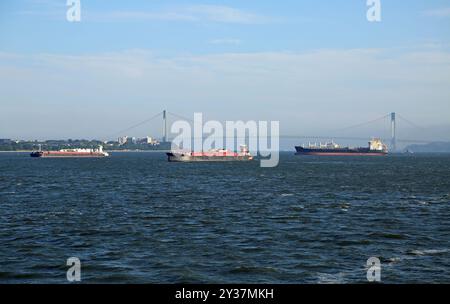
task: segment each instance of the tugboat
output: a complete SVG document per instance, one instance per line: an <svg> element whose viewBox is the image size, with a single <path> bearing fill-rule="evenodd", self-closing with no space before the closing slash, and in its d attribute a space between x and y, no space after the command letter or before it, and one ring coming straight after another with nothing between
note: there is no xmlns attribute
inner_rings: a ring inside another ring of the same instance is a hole
<svg viewBox="0 0 450 304"><path fill-rule="evenodd" d="M297 152L296 155L304 155L327 156L384 156L388 154L388 149L386 145L379 139L375 139L370 140L368 147L351 148L347 147L342 147L337 144L333 142L317 145L299 146L295 147Z"/></svg>
<svg viewBox="0 0 450 304"><path fill-rule="evenodd" d="M206 152L193 152L173 151L166 153L168 157L168 162L217 162L240 161L250 161L254 159L246 145L242 145L240 148L240 152L231 152L230 150L220 149L213 149Z"/></svg>
<svg viewBox="0 0 450 304"><path fill-rule="evenodd" d="M64 149L57 151L35 151L30 154L31 157L40 158L89 158L108 157L109 155L108 153L103 151L103 146L99 146L99 149Z"/></svg>

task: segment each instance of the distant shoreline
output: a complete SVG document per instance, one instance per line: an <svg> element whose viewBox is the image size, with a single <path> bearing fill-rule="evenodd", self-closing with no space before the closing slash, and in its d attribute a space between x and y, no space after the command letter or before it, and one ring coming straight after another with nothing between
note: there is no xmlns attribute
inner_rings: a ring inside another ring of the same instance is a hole
<svg viewBox="0 0 450 304"><path fill-rule="evenodd" d="M104 150L105 152L112 153L165 153L172 152L169 150ZM409 156L418 155L424 155L428 154L441 155L446 155L450 154L450 152L417 152L410 154L400 153L396 152L398 153L390 153L387 155L411 155ZM0 153L31 153L36 151L34 150L19 150L15 151L0 151ZM294 153L293 151L289 150L281 150L277 152L284 153Z"/></svg>
<svg viewBox="0 0 450 304"><path fill-rule="evenodd" d="M166 153L171 151L169 150L105 150L106 152L111 153L127 153L131 152L142 153Z"/></svg>
<svg viewBox="0 0 450 304"><path fill-rule="evenodd" d="M166 153L171 151L169 150L105 150L105 152L114 153L128 153L132 152L139 153ZM35 151L36 150L19 150L15 151L0 151L0 153L31 153Z"/></svg>

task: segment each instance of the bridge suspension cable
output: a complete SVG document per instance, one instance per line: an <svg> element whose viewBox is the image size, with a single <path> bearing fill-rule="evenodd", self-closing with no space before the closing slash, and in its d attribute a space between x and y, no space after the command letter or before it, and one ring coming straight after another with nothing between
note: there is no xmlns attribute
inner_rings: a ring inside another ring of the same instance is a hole
<svg viewBox="0 0 450 304"><path fill-rule="evenodd" d="M138 123L120 131L113 134L108 137L111 138L115 136L122 135L127 132L145 124L153 120L162 115L164 111L162 111L157 114Z"/></svg>
<svg viewBox="0 0 450 304"><path fill-rule="evenodd" d="M416 124L402 116L403 115L398 114L397 115L400 119L416 129L425 130L425 128Z"/></svg>
<svg viewBox="0 0 450 304"><path fill-rule="evenodd" d="M381 117L365 122L353 125L343 128L335 130L335 131L339 132L357 128L371 124L385 119L389 117L391 115L389 114L388 114Z"/></svg>
<svg viewBox="0 0 450 304"><path fill-rule="evenodd" d="M108 138L112 138L116 136L123 135L128 132L141 126L148 123L157 118L161 116L163 116L165 111L162 111L138 123L124 129L120 131L110 135ZM185 120L191 122L193 122L193 120L183 116L167 111L166 112L166 113L179 119Z"/></svg>
<svg viewBox="0 0 450 304"><path fill-rule="evenodd" d="M138 127L150 122L155 119L161 116L164 116L164 112L172 116L186 121L193 122L193 120L178 114L167 111L162 111L140 122L122 130L111 135L108 139L112 138L118 135L125 135L125 133L130 131ZM322 136L324 135L317 136L299 135L280 135L280 138L291 139L330 139L359 140L365 140L368 138L345 136ZM353 125L343 128L334 130L333 133L354 129L369 125L388 118L393 114L388 114L381 117L365 122ZM424 128L412 122L401 115L397 114L400 119L416 129L424 130ZM428 140L406 140L398 139L398 142L411 143L425 143L430 141ZM163 133L166 133L162 137L167 136L167 130L164 128ZM166 124L165 119L168 119L163 117L164 127L166 129Z"/></svg>
<svg viewBox="0 0 450 304"><path fill-rule="evenodd" d="M193 120L183 116L167 111L167 113L177 118L188 121L193 122Z"/></svg>

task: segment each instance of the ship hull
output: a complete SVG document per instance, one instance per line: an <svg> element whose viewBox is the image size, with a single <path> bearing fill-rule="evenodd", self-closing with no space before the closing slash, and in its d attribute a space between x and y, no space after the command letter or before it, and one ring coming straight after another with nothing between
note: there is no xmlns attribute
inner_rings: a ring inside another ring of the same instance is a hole
<svg viewBox="0 0 450 304"><path fill-rule="evenodd" d="M296 155L315 156L383 156L387 155L387 151L376 151L365 148L349 149L311 149L300 147L296 147Z"/></svg>
<svg viewBox="0 0 450 304"><path fill-rule="evenodd" d="M180 154L172 153L167 153L168 161L171 162L227 162L246 161L250 161L254 159L252 158L254 157L245 155L246 156L196 156Z"/></svg>
<svg viewBox="0 0 450 304"><path fill-rule="evenodd" d="M59 152L34 152L30 154L31 157L38 158L101 158L109 156L102 153L79 153Z"/></svg>

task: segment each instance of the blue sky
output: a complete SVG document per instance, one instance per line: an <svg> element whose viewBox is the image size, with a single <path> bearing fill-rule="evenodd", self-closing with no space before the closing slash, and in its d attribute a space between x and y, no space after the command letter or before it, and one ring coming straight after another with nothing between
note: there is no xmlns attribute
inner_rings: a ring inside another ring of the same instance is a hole
<svg viewBox="0 0 450 304"><path fill-rule="evenodd" d="M82 21L78 23L66 22L66 0L5 0L0 2L0 79L2 119L0 123L0 137L48 138L53 137L100 137L139 121L165 108L184 115L192 115L192 111L202 111L212 119L279 119L284 133L295 134L323 132L380 116L391 111L396 111L435 130L435 134L445 133L450 122L450 2L441 0L421 1L382 0L382 23L369 23L366 18L366 0L286 1L250 0L246 1L151 1L81 0ZM100 115L102 124L93 129ZM318 125L316 117L322 117L324 122ZM54 126L67 125L66 130Z"/></svg>
<svg viewBox="0 0 450 304"><path fill-rule="evenodd" d="M123 1L82 0L82 22L78 24L65 22L66 9L65 0L7 0L1 2L1 43L3 51L20 52L51 52L66 53L119 51L131 48L153 49L163 54L177 52L204 53L233 51L246 52L277 51L301 51L322 48L359 48L402 47L433 42L448 41L450 32L449 1L410 1L382 0L382 22L377 25L366 21L366 0L326 1L269 1L265 0L235 1L203 1L198 3L190 1L145 0Z"/></svg>

